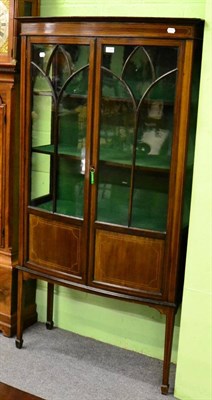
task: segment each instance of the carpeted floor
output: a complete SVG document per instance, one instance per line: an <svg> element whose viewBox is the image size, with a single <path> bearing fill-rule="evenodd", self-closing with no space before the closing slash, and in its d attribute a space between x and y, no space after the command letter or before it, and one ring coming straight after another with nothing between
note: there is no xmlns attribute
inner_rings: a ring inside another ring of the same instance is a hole
<svg viewBox="0 0 212 400"><path fill-rule="evenodd" d="M164 396L160 394L162 367L161 361L122 349L87 338L56 328L51 331L46 330L45 324L38 323L24 331L24 344L21 350L15 348L15 338L7 338L0 334L0 381L48 400L167 400L176 399L173 395ZM170 376L170 392L173 392L175 368L172 364Z"/></svg>

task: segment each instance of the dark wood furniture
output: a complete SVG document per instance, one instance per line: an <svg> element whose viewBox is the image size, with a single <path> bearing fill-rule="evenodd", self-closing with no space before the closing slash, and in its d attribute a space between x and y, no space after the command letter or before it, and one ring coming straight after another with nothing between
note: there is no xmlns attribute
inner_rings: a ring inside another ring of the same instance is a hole
<svg viewBox="0 0 212 400"><path fill-rule="evenodd" d="M37 18L33 19L21 19L22 55L21 96L20 239L19 255L18 326L16 346L22 348L22 324L23 282L30 277L46 280L48 285L47 327L52 328L53 298L54 283L96 294L142 303L155 308L166 316L166 325L162 393L168 393L169 370L175 314L181 297L189 212L201 52L203 22L199 20L143 19L129 18Z"/></svg>
<svg viewBox="0 0 212 400"><path fill-rule="evenodd" d="M25 392L21 390L17 389L6 384L0 382L0 398L3 400L42 400L41 398Z"/></svg>
<svg viewBox="0 0 212 400"><path fill-rule="evenodd" d="M4 335L9 336L13 335L16 331L17 289L17 271L12 267L17 263L18 255L18 192L19 174L18 170L19 148L19 107L20 101L19 74L17 60L18 56L17 47L17 24L14 16L31 14L38 15L39 9L39 0L33 0L20 1L10 0L1 0L0 3L0 330ZM27 288L28 293L25 304L25 322L27 326L36 320L35 295L35 285L31 283Z"/></svg>

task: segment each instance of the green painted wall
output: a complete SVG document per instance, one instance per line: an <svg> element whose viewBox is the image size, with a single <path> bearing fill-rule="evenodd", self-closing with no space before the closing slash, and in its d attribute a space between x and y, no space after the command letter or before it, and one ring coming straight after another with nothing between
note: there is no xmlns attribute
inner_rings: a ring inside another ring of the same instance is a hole
<svg viewBox="0 0 212 400"><path fill-rule="evenodd" d="M149 0L125 0L106 0L108 1L100 0L54 0L54 4L52 0L41 0L41 14L44 16L51 16L70 15L81 16L85 15L90 16L136 16L159 17L193 17L204 18L205 0Z"/></svg>
<svg viewBox="0 0 212 400"><path fill-rule="evenodd" d="M206 0L206 6L205 19L206 19L204 40L202 72L197 131L194 175L193 182L192 205L191 209L189 238L187 255L186 274L182 312L178 357L175 393L177 397L188 400L212 400L212 257L212 222L211 218L212 214L212 107L211 99L212 87L211 64L212 66L212 4L211 0Z"/></svg>
<svg viewBox="0 0 212 400"><path fill-rule="evenodd" d="M54 299L54 321L56 326L89 337L124 348L132 350L161 359L163 358L163 348L165 327L164 318L158 312L151 308L117 300L110 299L60 287L56 287ZM39 320L45 323L46 319L46 284L39 281L37 291L37 301ZM176 321L173 350L173 361L176 362L178 338L179 334L179 313L176 319Z"/></svg>
<svg viewBox="0 0 212 400"><path fill-rule="evenodd" d="M41 15L45 16L62 15L94 15L180 17L193 17L206 19L203 61L196 150L191 219L187 260L185 285L180 335L179 350L178 345L180 318L180 311L176 317L172 359L176 363L178 354L177 373L175 391L177 397L186 400L211 400L212 396L211 387L211 360L209 354L212 309L211 300L211 263L209 252L212 244L209 229L212 202L211 193L211 156L209 152L212 146L212 134L211 105L208 96L211 79L210 73L212 59L211 30L212 23L211 0L164 0L132 0L129 5L129 0L96 0L54 0L54 7L51 0L41 0ZM68 330L125 348L133 350L159 358L163 358L164 317L154 310L150 308L70 290L60 287L55 287L55 304L54 317L55 325ZM45 283L38 282L37 299L39 321L45 321L46 305L46 292Z"/></svg>

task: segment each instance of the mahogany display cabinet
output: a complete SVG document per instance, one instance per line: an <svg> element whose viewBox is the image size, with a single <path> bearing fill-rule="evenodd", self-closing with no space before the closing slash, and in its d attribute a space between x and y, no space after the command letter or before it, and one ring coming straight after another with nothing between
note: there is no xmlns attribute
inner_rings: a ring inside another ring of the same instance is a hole
<svg viewBox="0 0 212 400"><path fill-rule="evenodd" d="M16 342L18 348L22 347L22 325L23 283L28 277L48 281L47 312L47 328L53 327L53 289L55 284L87 292L140 303L155 308L166 317L166 325L162 387L162 393L167 394L169 385L169 371L175 313L181 298L189 216L195 134L203 27L202 20L186 19L116 18L44 18L20 19L21 29L21 110L20 203L18 313L18 332Z"/></svg>

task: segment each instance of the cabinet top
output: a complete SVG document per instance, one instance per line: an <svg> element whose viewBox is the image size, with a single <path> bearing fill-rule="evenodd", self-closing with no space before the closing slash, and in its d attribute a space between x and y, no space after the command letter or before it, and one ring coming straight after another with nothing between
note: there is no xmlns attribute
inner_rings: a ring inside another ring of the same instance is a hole
<svg viewBox="0 0 212 400"><path fill-rule="evenodd" d="M120 17L19 17L17 19L19 23L19 31L21 35L37 35L41 36L46 35L59 35L96 36L104 36L108 37L112 36L123 37L138 37L180 39L202 39L204 25L204 21L200 19L182 18L154 18Z"/></svg>

